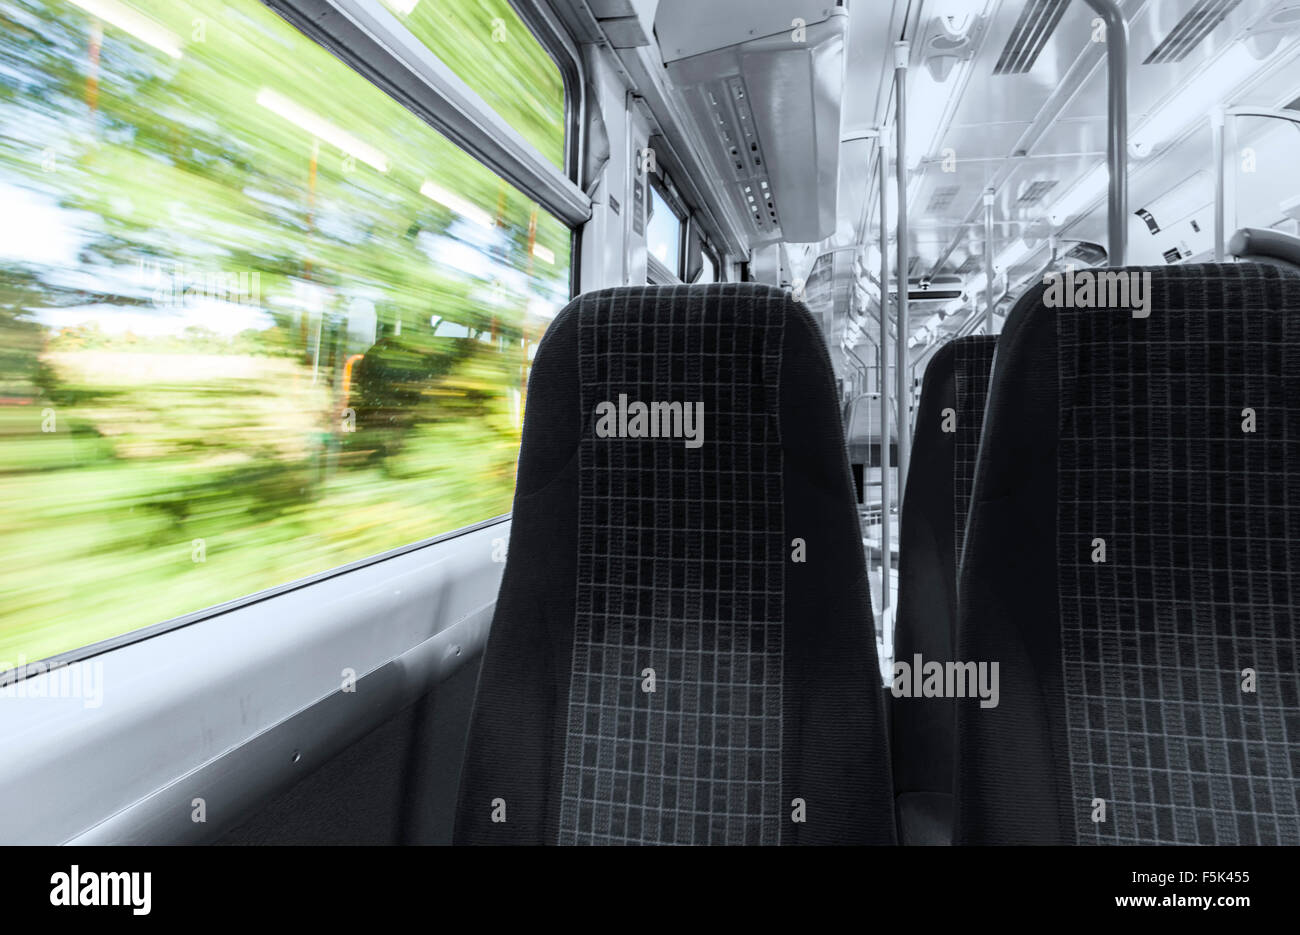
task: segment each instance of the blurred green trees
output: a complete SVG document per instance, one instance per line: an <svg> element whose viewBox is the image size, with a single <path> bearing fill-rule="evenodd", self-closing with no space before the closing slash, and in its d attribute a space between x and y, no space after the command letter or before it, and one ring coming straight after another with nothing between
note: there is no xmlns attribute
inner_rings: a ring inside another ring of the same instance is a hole
<svg viewBox="0 0 1300 935"><path fill-rule="evenodd" d="M118 0L116 22L101 22L68 0L0 0L0 197L9 231L0 237L0 601L0 663L33 660L321 571L510 510L528 348L568 291L569 230L255 0ZM559 73L504 0L423 0L410 16L409 27L547 157L562 165L564 105Z"/></svg>

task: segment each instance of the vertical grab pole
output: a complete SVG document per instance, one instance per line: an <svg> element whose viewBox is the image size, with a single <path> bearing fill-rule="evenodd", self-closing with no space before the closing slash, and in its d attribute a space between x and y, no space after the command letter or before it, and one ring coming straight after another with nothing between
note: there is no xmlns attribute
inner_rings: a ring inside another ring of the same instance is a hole
<svg viewBox="0 0 1300 935"><path fill-rule="evenodd" d="M906 135L907 117L905 102L905 89L909 57L909 43L896 41L894 48L896 105L896 176L898 207L897 232L897 301L896 358L899 504L898 509L900 520L910 456L910 410L911 392L908 361L910 329L908 303L908 271L910 266L908 232Z"/></svg>
<svg viewBox="0 0 1300 935"><path fill-rule="evenodd" d="M889 505L890 499L889 471L890 467L889 437L890 415L890 398L888 372L889 323L888 310L888 293L889 277L887 196L888 184L888 130L882 126L878 139L880 238L880 341L879 345L880 427L879 435L881 483L881 597L882 619L886 619L890 606L890 584L891 550Z"/></svg>
<svg viewBox="0 0 1300 935"><path fill-rule="evenodd" d="M1224 188L1225 246L1231 235L1228 231L1235 231L1238 226L1238 202L1237 165L1229 156L1239 152L1239 108L1225 110L1224 138L1225 164L1223 179Z"/></svg>
<svg viewBox="0 0 1300 935"><path fill-rule="evenodd" d="M1225 178L1226 172L1225 125L1226 115L1223 108L1215 107L1210 114L1215 163L1215 193L1214 238L1215 263L1223 263L1225 258L1226 232L1225 213Z"/></svg>
<svg viewBox="0 0 1300 935"><path fill-rule="evenodd" d="M985 335L994 335L994 311L995 299L994 295L993 216L995 193L992 188L987 188L983 194L984 218L984 263L986 274L986 315L984 325Z"/></svg>
<svg viewBox="0 0 1300 935"><path fill-rule="evenodd" d="M1108 215L1109 265L1113 267L1125 266L1127 253L1128 194L1127 179L1127 142L1128 120L1127 79L1128 27L1116 0L1085 0L1098 13L1104 23L1107 43L1108 103L1107 163L1109 172Z"/></svg>

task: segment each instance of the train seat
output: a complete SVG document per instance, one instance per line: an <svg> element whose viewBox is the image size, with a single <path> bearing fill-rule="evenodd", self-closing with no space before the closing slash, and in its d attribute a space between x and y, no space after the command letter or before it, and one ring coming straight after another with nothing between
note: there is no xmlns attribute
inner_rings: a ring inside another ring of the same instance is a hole
<svg viewBox="0 0 1300 935"><path fill-rule="evenodd" d="M895 840L889 765L866 569L828 352L812 316L779 289L753 284L613 288L580 296L555 318L538 351L530 381L508 559L481 671L460 789L455 839L462 843L613 843L738 844L891 843Z"/></svg>
<svg viewBox="0 0 1300 935"><path fill-rule="evenodd" d="M1236 231L1229 240L1228 251L1234 256L1253 262L1280 266L1292 271L1300 271L1300 238L1281 231L1246 227Z"/></svg>
<svg viewBox="0 0 1300 935"><path fill-rule="evenodd" d="M898 607L895 626L895 657L914 665L917 658L943 664L955 658L957 570L996 340L996 336L976 335L953 339L933 354L924 374L902 513ZM894 779L902 843L939 844L950 842L954 711L951 698L896 698L890 706Z"/></svg>
<svg viewBox="0 0 1300 935"><path fill-rule="evenodd" d="M1300 599L1300 339L1300 277L1271 266L1244 263L1123 270L1124 274L1149 277L1150 314L1139 318L1126 308L1047 307L1045 284L1037 284L1017 303L999 340L961 569L957 652L962 659L1000 662L1000 703L992 708L957 702L956 843L1298 844L1300 834L1300 689L1294 609Z"/></svg>

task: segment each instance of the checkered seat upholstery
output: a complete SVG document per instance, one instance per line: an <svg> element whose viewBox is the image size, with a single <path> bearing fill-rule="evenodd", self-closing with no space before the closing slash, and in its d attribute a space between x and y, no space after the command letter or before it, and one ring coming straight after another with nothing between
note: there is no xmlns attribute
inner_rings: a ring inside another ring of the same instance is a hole
<svg viewBox="0 0 1300 935"><path fill-rule="evenodd" d="M702 286L617 288L580 296L556 317L538 351L529 386L508 559L479 680L458 804L456 841L486 844L752 844L891 843L894 838L888 763L866 568L828 355L814 320L782 291L749 283ZM633 437L632 421L613 438L596 431L601 412L619 401L703 404L703 433L698 448L679 437Z"/></svg>
<svg viewBox="0 0 1300 935"><path fill-rule="evenodd" d="M990 709L966 699L957 704L956 836L958 843L1300 844L1300 670L1297 666L1297 615L1300 583L1300 277L1272 267L1245 263L1123 271L1151 275L1150 316L1136 318L1130 308L1048 308L1042 283L1019 300L999 340L961 566L958 641L960 659L1000 662L1000 704Z"/></svg>
<svg viewBox="0 0 1300 935"><path fill-rule="evenodd" d="M955 659L957 573L996 340L993 336L978 335L954 339L934 353L925 371L917 415L910 466L904 496L900 537L898 606L895 627L895 658L913 665L915 658L943 663ZM904 844L947 844L951 837L954 710L951 698L897 698L891 702L892 750L900 834Z"/></svg>

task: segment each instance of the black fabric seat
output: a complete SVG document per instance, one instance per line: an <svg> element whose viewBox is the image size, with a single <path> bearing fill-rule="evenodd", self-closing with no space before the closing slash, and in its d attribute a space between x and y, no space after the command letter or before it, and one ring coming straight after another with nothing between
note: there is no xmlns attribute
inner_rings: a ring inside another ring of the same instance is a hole
<svg viewBox="0 0 1300 935"><path fill-rule="evenodd" d="M1300 588L1300 277L1256 263L1131 270L1151 275L1150 315L1136 318L1128 308L1047 308L1041 283L1019 300L999 340L961 569L958 648L961 659L1000 662L1000 704L988 709L968 699L957 704L956 834L958 843L1300 844L1300 689L1296 621Z"/></svg>
<svg viewBox="0 0 1300 935"><path fill-rule="evenodd" d="M957 571L996 340L995 336L978 335L954 339L934 353L925 371L904 498L900 536L898 606L895 627L895 658L915 668L916 659L946 663L955 658ZM955 711L950 698L895 698L891 704L892 746L900 837L904 844L942 844L951 842Z"/></svg>
<svg viewBox="0 0 1300 935"><path fill-rule="evenodd" d="M894 842L892 797L866 568L828 354L812 317L779 290L747 283L703 286L619 288L580 296L554 320L538 351L530 381L508 559L482 667L461 784L455 839L458 843L702 843L789 844ZM625 401L704 403L703 445L689 448L682 438L601 437L595 430L602 403L616 403Z"/></svg>

